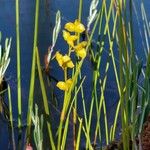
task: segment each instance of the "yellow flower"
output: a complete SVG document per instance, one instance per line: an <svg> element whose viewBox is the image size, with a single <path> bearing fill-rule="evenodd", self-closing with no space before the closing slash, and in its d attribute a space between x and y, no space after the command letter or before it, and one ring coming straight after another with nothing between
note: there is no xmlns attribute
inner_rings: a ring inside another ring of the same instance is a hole
<svg viewBox="0 0 150 150"><path fill-rule="evenodd" d="M78 44L78 45L74 47L75 49L75 51L77 55L78 56L82 58L85 58L86 56L86 51L85 46L86 48L87 43L88 42L84 41Z"/></svg>
<svg viewBox="0 0 150 150"><path fill-rule="evenodd" d="M63 81L59 81L56 86L61 90L66 91L68 91L71 86L72 83L72 79L71 78L69 79L65 82Z"/></svg>
<svg viewBox="0 0 150 150"><path fill-rule="evenodd" d="M75 45L75 49L80 49L84 47L86 47L87 43L87 41L83 41L80 43L76 46Z"/></svg>
<svg viewBox="0 0 150 150"><path fill-rule="evenodd" d="M75 22L74 23L70 22L64 25L66 26L64 28L70 32L83 33L81 32L85 31L85 28L83 24L82 23L81 24L79 20L75 20Z"/></svg>
<svg viewBox="0 0 150 150"><path fill-rule="evenodd" d="M74 43L78 38L78 36L74 35L72 35L68 32L64 30L63 31L63 37L66 42L67 40L68 45L72 46L73 47L74 47Z"/></svg>
<svg viewBox="0 0 150 150"><path fill-rule="evenodd" d="M62 67L64 69L68 67L69 68L73 68L74 66L74 65L71 59L68 55L64 55L64 56L58 52L57 51L55 57L56 55L56 59L60 67Z"/></svg>
<svg viewBox="0 0 150 150"><path fill-rule="evenodd" d="M83 48L77 51L76 52L77 56L82 57L80 58L85 58L86 56L86 52L85 48Z"/></svg>

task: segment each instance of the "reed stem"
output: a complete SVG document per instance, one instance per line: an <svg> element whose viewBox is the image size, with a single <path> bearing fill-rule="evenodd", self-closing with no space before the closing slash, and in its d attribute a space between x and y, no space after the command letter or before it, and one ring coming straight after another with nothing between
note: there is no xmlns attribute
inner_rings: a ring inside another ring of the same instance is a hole
<svg viewBox="0 0 150 150"><path fill-rule="evenodd" d="M33 106L34 96L34 89L35 79L35 75L36 59L36 49L37 45L38 33L38 28L39 12L39 0L36 0L35 18L34 36L33 52L32 61L31 75L30 82L29 98L28 103L28 107L27 122L27 126L28 124L27 131L27 142L28 142L30 134L31 126L31 115Z"/></svg>
<svg viewBox="0 0 150 150"><path fill-rule="evenodd" d="M19 0L16 0L16 37L17 53L17 89L18 105L18 125L19 129L21 129L22 123L21 124L22 120L21 122L22 118L22 109L21 94L21 65L20 50L21 52L20 47L20 35L19 20L19 11L20 13L19 6Z"/></svg>
<svg viewBox="0 0 150 150"><path fill-rule="evenodd" d="M12 104L11 93L10 87L8 84L8 96L9 110L9 115L10 113L9 118L10 116L9 120L10 118L10 123L12 134L12 140L13 150L16 150L15 139L14 131L13 118L12 108Z"/></svg>

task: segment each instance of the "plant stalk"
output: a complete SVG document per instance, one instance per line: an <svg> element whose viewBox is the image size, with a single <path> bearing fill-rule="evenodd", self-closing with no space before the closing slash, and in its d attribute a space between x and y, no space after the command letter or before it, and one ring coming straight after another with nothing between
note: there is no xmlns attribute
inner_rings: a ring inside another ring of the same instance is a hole
<svg viewBox="0 0 150 150"><path fill-rule="evenodd" d="M35 79L35 75L36 59L36 49L37 45L38 33L38 28L39 12L39 0L36 0L35 18L34 36L33 52L32 61L31 75L30 82L30 89L29 93L28 106L27 122L28 127L27 128L27 142L28 142L30 134L31 126L31 115L33 106L34 96L34 89Z"/></svg>
<svg viewBox="0 0 150 150"><path fill-rule="evenodd" d="M19 21L19 10L20 12L19 7L19 0L16 0L16 37L17 53L17 90L18 106L18 126L20 130L21 128L22 123L21 125L22 120L21 122L22 118L22 112L21 114L22 110L21 94L21 66L20 53L21 49L20 51L20 36Z"/></svg>

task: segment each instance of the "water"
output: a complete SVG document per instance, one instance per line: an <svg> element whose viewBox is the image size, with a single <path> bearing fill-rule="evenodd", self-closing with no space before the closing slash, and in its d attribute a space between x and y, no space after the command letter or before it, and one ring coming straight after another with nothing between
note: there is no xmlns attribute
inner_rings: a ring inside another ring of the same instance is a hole
<svg viewBox="0 0 150 150"><path fill-rule="evenodd" d="M23 111L22 109L23 117L23 122L26 123L26 117L28 101L30 74L32 53L33 37L34 25L34 21L35 1L27 0L20 0L20 22L21 44L21 56L22 88L22 95ZM62 20L62 28L67 21L72 21L77 17L78 5L78 1L74 0L54 0L56 1L48 0L44 0L40 1L39 32L39 36L38 45L40 53L42 65L44 61L44 55L46 54L47 50L51 43L52 27L54 27L55 13L56 15L57 10L61 10ZM12 102L13 112L15 123L17 119L17 96L16 89L17 85L16 74L16 56L15 25L15 0L0 0L0 31L2 31L3 37L3 44L5 37L12 37L12 41L11 58L11 62L6 75L6 81L10 84L12 95ZM110 72L112 75L108 77L108 81L107 88L106 92L107 102L107 108L111 108L112 104L116 105L118 95L116 92L116 87L114 75L111 68ZM9 138L9 134L6 121L2 119L2 115L0 118L0 149L10 149ZM90 92L91 81L90 79L92 75L91 72L91 65L87 58L83 67L83 74L87 75L87 81L83 84L90 88L84 88L87 101L86 100L87 104L90 98ZM90 0L84 0L83 5L84 5L83 18L83 23L86 24L86 17L88 14L88 9ZM64 42L62 44L62 39L60 35L57 43L56 48L64 52L66 46ZM56 78L60 80L62 78L57 70L60 68L55 67L51 69L51 74ZM150 7L150 1L146 0L148 1L144 1L147 12L148 17L150 20L150 15L148 11ZM113 112L108 113L108 117L111 123L113 120L112 114L114 114L113 109L109 109ZM58 104L61 108L61 103L62 93L57 96ZM140 42L139 33L135 31L135 36L136 42ZM135 3L137 7L137 11L140 12L140 8L139 1L135 0ZM36 99L40 99L41 93L37 91ZM140 52L141 47L138 45L136 45L138 55ZM53 115L56 115L53 120L57 119L59 113L57 112ZM54 92L58 93L59 92L55 87ZM104 55L105 59L107 56L107 51ZM138 32L138 27L134 29ZM142 60L144 55L140 55ZM40 92L40 88L35 90ZM134 22L136 26L136 18ZM141 24L141 17L139 17L140 21ZM104 68L102 65L102 71ZM53 112L56 112L55 108ZM56 63L54 62L52 66ZM82 111L78 113L82 113Z"/></svg>

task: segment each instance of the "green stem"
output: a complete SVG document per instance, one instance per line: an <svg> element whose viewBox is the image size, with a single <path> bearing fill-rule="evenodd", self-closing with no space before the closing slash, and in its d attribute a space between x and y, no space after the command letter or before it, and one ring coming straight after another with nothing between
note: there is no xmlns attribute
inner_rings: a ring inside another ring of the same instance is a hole
<svg viewBox="0 0 150 150"><path fill-rule="evenodd" d="M83 0L80 0L79 5L78 18L81 22L82 11L83 1Z"/></svg>
<svg viewBox="0 0 150 150"><path fill-rule="evenodd" d="M16 149L15 140L14 132L13 119L12 107L12 103L11 94L10 86L8 84L8 97L9 109L10 119L9 117L10 121L10 122L12 133L12 140L13 150L15 150Z"/></svg>
<svg viewBox="0 0 150 150"><path fill-rule="evenodd" d="M27 122L28 127L27 130L27 142L28 142L30 134L31 126L31 114L33 106L34 89L35 78L35 74L36 58L36 48L37 44L38 30L38 26L39 10L39 0L36 0L36 5L35 16L35 20L34 35L34 39L33 50L32 65L31 72L30 85L29 98L28 103L28 107Z"/></svg>
<svg viewBox="0 0 150 150"><path fill-rule="evenodd" d="M21 120L22 114L21 115L22 110L21 97L21 72L20 57L20 38L19 23L19 0L16 0L16 37L17 53L17 85L18 95L17 93L18 99L18 126L20 130L21 128L21 122L22 118Z"/></svg>
<svg viewBox="0 0 150 150"><path fill-rule="evenodd" d="M46 89L44 84L44 80L42 74L40 59L39 55L38 48L36 48L37 65L38 69L39 79L42 93L44 108L45 113L48 117L50 115L49 106L48 108L49 104L48 106L48 100L46 92ZM47 125L49 137L50 142L51 146L52 149L55 150L56 150L54 140L52 133L51 125L49 121L47 121Z"/></svg>
<svg viewBox="0 0 150 150"><path fill-rule="evenodd" d="M63 124L63 120L60 120L60 122L58 132L58 137L57 150L59 150L61 146L61 140L62 136L61 138L62 134L62 130Z"/></svg>
<svg viewBox="0 0 150 150"><path fill-rule="evenodd" d="M124 34L125 34L125 29L123 24L123 20L122 11L123 11L121 7L121 2L119 1L120 2L119 5L119 61L120 69L119 67L120 83L120 89L121 89L120 93L121 109L121 114L122 118L121 116L122 126L122 137L124 142L123 143L123 148L124 150L128 150L129 148L129 140L128 136L129 136L127 132L128 132L127 129L127 119L128 119L126 115L127 115L125 103L125 94L124 90L126 87L124 79L123 68L125 67L124 64L122 57L123 58L125 59L125 63L127 63L126 58L127 60L126 53L126 41L125 37L126 38ZM128 76L127 73L126 76Z"/></svg>

